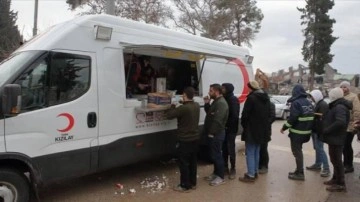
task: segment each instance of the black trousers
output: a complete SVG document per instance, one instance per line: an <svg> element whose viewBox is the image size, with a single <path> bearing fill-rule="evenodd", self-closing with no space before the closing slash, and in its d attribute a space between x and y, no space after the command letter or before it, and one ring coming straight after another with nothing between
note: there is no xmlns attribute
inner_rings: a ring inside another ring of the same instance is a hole
<svg viewBox="0 0 360 202"><path fill-rule="evenodd" d="M302 173L304 172L304 168L303 157L302 147L303 143L305 143L309 141L311 136L309 135L296 135L292 134L290 137L291 145L291 149L293 154L295 158L296 164L296 171Z"/></svg>
<svg viewBox="0 0 360 202"><path fill-rule="evenodd" d="M225 135L225 139L223 143L222 152L224 160L224 165L225 169L229 168L228 165L229 160L230 158L230 163L231 169L235 169L236 161L235 141L236 137L236 133L228 133Z"/></svg>
<svg viewBox="0 0 360 202"><path fill-rule="evenodd" d="M329 154L332 165L333 163L334 172L333 177L332 179L339 185L345 185L345 181L344 166L342 162L342 156L343 146L341 145L330 145L329 143Z"/></svg>
<svg viewBox="0 0 360 202"><path fill-rule="evenodd" d="M267 142L265 143L260 145L260 152L259 165L259 169L264 168L268 168L269 160L268 148L268 144Z"/></svg>
<svg viewBox="0 0 360 202"><path fill-rule="evenodd" d="M347 132L345 144L343 148L344 161L343 163L345 167L353 167L353 152L352 143L354 136L354 134L350 132Z"/></svg>
<svg viewBox="0 0 360 202"><path fill-rule="evenodd" d="M193 186L196 186L197 182L197 163L198 141L191 141L187 142L178 142L177 152L179 168L180 170L180 183L181 187L188 189L189 189Z"/></svg>

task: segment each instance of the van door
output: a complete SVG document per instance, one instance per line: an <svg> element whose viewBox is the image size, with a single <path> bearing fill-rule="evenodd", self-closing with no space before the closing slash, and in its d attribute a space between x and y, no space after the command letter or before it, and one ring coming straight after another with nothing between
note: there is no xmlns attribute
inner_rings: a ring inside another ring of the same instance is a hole
<svg viewBox="0 0 360 202"><path fill-rule="evenodd" d="M41 172L42 179L46 181L82 175L90 172L91 158L90 145L97 138L98 132L98 98L97 81L96 58L94 53L69 51L58 51L54 52L50 52L39 59L20 74L14 82L20 85L22 89L22 107L20 115L5 119L5 132L7 151L19 153L30 157Z"/></svg>

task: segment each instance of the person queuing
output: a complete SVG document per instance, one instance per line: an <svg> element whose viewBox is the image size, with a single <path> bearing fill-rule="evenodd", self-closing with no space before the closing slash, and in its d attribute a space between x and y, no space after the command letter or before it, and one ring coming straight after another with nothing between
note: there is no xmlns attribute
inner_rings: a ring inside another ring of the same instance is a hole
<svg viewBox="0 0 360 202"><path fill-rule="evenodd" d="M289 100L291 103L290 111L290 115L286 122L280 131L283 134L285 130L289 129L289 136L291 145L291 149L296 161L296 170L293 172L289 172L288 178L294 180L305 180L304 172L303 159L302 145L310 140L312 129L313 122L314 118L314 109L311 103L307 98L307 94L304 89L302 85L298 84L294 86L292 92L292 96Z"/></svg>
<svg viewBox="0 0 360 202"><path fill-rule="evenodd" d="M222 92L225 99L228 105L229 109L229 114L228 119L226 123L225 136L222 152L224 160L225 174L228 174L229 179L235 179L236 174L236 170L235 166L236 164L236 160L235 141L238 130L239 118L240 106L238 98L234 94L234 86L230 83L222 83ZM229 170L228 162L230 159L230 168Z"/></svg>
<svg viewBox="0 0 360 202"><path fill-rule="evenodd" d="M315 158L315 162L313 165L306 167L307 170L316 171L321 171L320 176L322 177L326 177L330 176L330 172L328 160L326 152L324 150L323 146L323 142L324 138L322 133L323 127L323 119L328 110L328 105L323 99L323 95L321 91L319 90L314 90L310 92L310 96L312 100L315 104L315 108L314 110L315 114L314 124L312 134L312 138L313 146L315 150L316 154Z"/></svg>
<svg viewBox="0 0 360 202"><path fill-rule="evenodd" d="M195 92L194 88L188 87L184 89L182 97L183 97L183 104L176 108L173 104L172 106L173 107L166 112L166 119L172 119L177 118L178 125L177 134L177 154L179 162L180 176L180 184L173 188L176 191L183 192L187 192L191 190L196 188L197 180L197 158L198 144L200 137L198 129L199 120L200 108L198 103L193 101L193 99Z"/></svg>
<svg viewBox="0 0 360 202"><path fill-rule="evenodd" d="M261 90L257 81L250 81L247 85L250 91L244 106L242 113L241 124L243 128L243 132L241 137L242 141L245 141L247 172L244 176L239 178L240 181L245 182L254 182L257 176L259 163L260 147L261 144L268 142L270 136L265 134L269 133L270 125L269 119L270 117L270 99L268 95L262 90Z"/></svg>
<svg viewBox="0 0 360 202"><path fill-rule="evenodd" d="M329 148L329 154L331 162L333 166L334 171L332 179L323 183L330 186L325 189L331 192L345 192L346 190L344 171L344 166L342 162L342 154L343 148L346 143L347 135L347 127L350 121L350 111L352 108L352 103L344 99L343 91L339 88L333 88L329 93L330 104L329 105L329 112L325 115L324 124L324 142L328 144Z"/></svg>
<svg viewBox="0 0 360 202"><path fill-rule="evenodd" d="M360 120L356 120L358 121L355 121L355 128L357 131L357 141L360 142ZM360 94L358 94L359 100L360 98ZM359 178L360 180L360 175Z"/></svg>
<svg viewBox="0 0 360 202"><path fill-rule="evenodd" d="M260 174L264 174L268 172L269 157L268 148L268 142L272 141L271 140L272 130L272 124L276 119L276 107L274 103L272 102L270 102L270 115L269 119L270 127L267 133L266 134L268 137L265 138L269 141L265 141L267 142L261 144L260 147L259 166L258 173Z"/></svg>
<svg viewBox="0 0 360 202"><path fill-rule="evenodd" d="M358 98L356 94L351 92L350 91L350 83L346 81L344 81L340 83L340 87L343 91L345 99L351 102L353 106L352 110L350 114L350 121L347 130L347 132L345 144L343 148L344 149L343 153L344 159L343 158L343 163L345 167L345 173L349 173L354 172L353 161L353 153L352 142L356 131L354 127L354 120L359 120L360 118L360 103Z"/></svg>
<svg viewBox="0 0 360 202"><path fill-rule="evenodd" d="M222 90L220 84L211 84L209 91L209 97L204 97L206 115L205 119L204 128L209 141L211 157L214 165L214 169L213 173L205 178L205 180L210 181L210 186L217 186L225 183L224 176L224 160L222 154L222 147L225 137L225 131L226 123L228 118L229 110L226 101L222 95ZM210 99L214 100L213 101L210 106Z"/></svg>

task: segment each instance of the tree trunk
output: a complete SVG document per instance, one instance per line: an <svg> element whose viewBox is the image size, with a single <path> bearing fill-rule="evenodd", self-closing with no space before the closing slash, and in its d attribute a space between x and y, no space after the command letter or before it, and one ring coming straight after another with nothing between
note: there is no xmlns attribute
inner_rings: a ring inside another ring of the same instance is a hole
<svg viewBox="0 0 360 202"><path fill-rule="evenodd" d="M309 91L312 91L313 89L315 77L315 73L314 69L311 68L310 71L310 82L308 84L309 86L308 87Z"/></svg>

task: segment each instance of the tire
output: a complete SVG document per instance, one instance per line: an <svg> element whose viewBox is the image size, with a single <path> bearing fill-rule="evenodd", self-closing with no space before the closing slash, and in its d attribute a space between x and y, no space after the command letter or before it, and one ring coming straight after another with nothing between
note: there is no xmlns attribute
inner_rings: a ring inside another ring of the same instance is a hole
<svg viewBox="0 0 360 202"><path fill-rule="evenodd" d="M15 170L6 168L0 168L0 186L5 187L9 190L10 190L13 196L15 202L25 202L29 201L29 192L30 188L29 187L29 183L25 175Z"/></svg>

